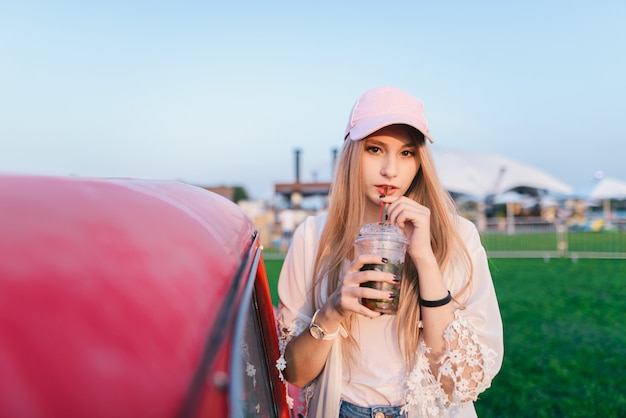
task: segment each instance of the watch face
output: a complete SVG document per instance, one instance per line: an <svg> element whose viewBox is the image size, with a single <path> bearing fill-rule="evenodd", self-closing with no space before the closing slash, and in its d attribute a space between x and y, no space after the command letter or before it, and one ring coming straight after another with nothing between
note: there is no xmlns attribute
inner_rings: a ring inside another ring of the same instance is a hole
<svg viewBox="0 0 626 418"><path fill-rule="evenodd" d="M321 341L324 337L324 332L318 325L314 324L309 328L309 329L312 336L317 339Z"/></svg>

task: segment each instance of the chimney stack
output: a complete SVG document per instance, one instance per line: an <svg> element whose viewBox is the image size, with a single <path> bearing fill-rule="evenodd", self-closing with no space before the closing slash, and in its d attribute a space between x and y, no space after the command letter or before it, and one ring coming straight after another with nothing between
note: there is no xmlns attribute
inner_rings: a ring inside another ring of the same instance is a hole
<svg viewBox="0 0 626 418"><path fill-rule="evenodd" d="M300 183L300 156L301 150L299 149L295 149L295 181L296 183Z"/></svg>

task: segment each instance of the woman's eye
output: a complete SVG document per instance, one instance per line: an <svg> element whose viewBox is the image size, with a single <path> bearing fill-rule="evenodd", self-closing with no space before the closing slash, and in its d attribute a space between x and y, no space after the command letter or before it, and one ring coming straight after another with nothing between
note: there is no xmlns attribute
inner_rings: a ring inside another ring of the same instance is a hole
<svg viewBox="0 0 626 418"><path fill-rule="evenodd" d="M368 151L372 153L376 153L380 151L380 148L375 146L369 146L367 149Z"/></svg>
<svg viewBox="0 0 626 418"><path fill-rule="evenodd" d="M411 150L406 150L402 152L402 155L405 156L414 156L415 154L415 152Z"/></svg>

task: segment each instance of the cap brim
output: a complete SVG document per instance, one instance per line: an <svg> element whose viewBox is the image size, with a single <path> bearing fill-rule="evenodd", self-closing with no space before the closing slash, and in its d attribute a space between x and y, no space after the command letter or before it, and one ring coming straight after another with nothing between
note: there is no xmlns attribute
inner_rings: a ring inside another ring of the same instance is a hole
<svg viewBox="0 0 626 418"><path fill-rule="evenodd" d="M349 131L349 135L352 140L360 140L377 131L387 126L398 124L404 124L413 127L419 131L428 139L430 143L434 142L430 135L427 132L423 125L417 120L395 115L382 115L377 117L371 118L365 121L360 121Z"/></svg>

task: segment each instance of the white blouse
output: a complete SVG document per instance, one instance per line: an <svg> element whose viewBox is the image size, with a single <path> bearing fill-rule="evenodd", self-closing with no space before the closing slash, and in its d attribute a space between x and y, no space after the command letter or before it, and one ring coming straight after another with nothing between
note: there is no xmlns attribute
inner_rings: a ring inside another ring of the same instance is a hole
<svg viewBox="0 0 626 418"><path fill-rule="evenodd" d="M455 320L445 329L444 338L448 341L446 353L441 359L438 376L432 375L426 355L430 350L421 339L414 370L408 370L398 345L395 327L395 316L387 314L375 319L358 316L357 325L351 332L359 345L359 355L349 372L343 368L341 351L342 337L335 340L323 371L304 391L308 417L337 417L341 399L360 406L389 405L403 405L403 411L410 417L476 417L473 401L488 387L501 366L503 355L502 322L485 252L474 224L461 217L457 217L458 230L472 258L474 275L469 297L464 308L455 310ZM290 340L308 328L313 312L310 296L312 289L314 260L320 235L326 220L326 214L306 218L296 231L279 277L278 290L280 301L277 313L280 355L277 365L281 376L285 367L284 350ZM444 273L444 281L453 295L460 290L466 281L467 274L451 266ZM443 376L453 379L455 385L451 402L444 392L440 382Z"/></svg>

